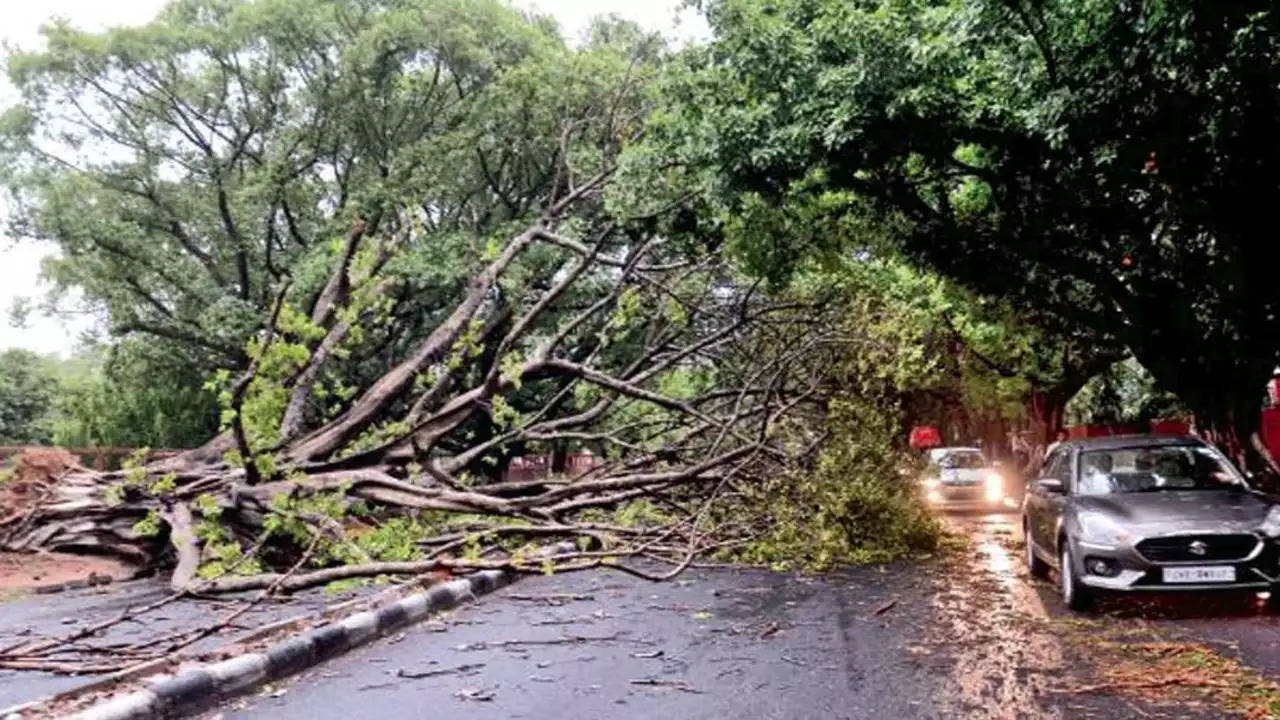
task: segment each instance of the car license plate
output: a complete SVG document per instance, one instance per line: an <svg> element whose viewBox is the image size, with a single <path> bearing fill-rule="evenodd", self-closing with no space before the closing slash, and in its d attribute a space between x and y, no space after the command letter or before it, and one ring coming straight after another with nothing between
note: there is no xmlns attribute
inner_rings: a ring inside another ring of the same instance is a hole
<svg viewBox="0 0 1280 720"><path fill-rule="evenodd" d="M1188 566L1190 567L1163 568L1163 580L1167 583L1195 583L1234 582L1236 578L1236 568L1232 566Z"/></svg>

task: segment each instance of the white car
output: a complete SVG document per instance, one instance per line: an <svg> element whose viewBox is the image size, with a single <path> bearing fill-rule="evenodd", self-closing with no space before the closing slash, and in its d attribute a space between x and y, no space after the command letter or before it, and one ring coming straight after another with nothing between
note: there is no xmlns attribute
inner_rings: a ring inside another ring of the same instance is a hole
<svg viewBox="0 0 1280 720"><path fill-rule="evenodd" d="M986 459L979 449L970 447L944 447L931 449L928 454L928 466L922 480L925 496L929 503L940 507L958 509L985 509L1005 506L1006 494L1005 479Z"/></svg>

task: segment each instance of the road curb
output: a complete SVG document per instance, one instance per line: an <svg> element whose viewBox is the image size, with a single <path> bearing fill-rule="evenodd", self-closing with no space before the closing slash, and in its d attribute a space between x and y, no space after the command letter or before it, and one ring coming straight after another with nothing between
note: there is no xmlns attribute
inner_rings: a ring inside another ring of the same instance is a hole
<svg viewBox="0 0 1280 720"><path fill-rule="evenodd" d="M420 620L433 613L445 611L511 584L519 578L512 570L481 570L458 579L438 584L372 610L361 611L277 643L260 652L248 653L216 663L188 669L176 674L151 681L147 688L103 701L71 716L77 720L143 720L180 717L206 709L217 701L247 692L263 683L283 679Z"/></svg>

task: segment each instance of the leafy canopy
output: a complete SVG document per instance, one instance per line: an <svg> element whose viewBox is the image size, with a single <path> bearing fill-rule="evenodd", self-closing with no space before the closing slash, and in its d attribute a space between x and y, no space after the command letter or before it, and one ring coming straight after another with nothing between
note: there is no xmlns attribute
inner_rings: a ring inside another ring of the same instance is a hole
<svg viewBox="0 0 1280 720"><path fill-rule="evenodd" d="M817 212L827 216L872 214L896 227L897 244L905 251L979 291L1003 295L1059 327L1099 346L1128 347L1165 388L1175 390L1213 426L1256 418L1257 389L1280 357L1280 297L1271 291L1269 213L1279 199L1276 84L1280 79L1280 18L1269 3L1056 1L790 0L717 0L706 5L716 40L690 54L668 89L677 102L656 124L655 134L670 141L678 157L699 168L724 211L738 215L745 257L767 272L786 272L804 257L830 251L829 234L781 232Z"/></svg>

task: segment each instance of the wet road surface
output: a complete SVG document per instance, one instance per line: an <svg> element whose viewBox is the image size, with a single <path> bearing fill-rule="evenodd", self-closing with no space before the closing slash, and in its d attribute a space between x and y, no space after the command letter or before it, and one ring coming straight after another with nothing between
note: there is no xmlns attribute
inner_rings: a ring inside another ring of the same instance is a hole
<svg viewBox="0 0 1280 720"><path fill-rule="evenodd" d="M1141 650L1157 647L1166 656L1176 640L1206 643L1275 679L1280 621L1240 598L1191 611L1179 606L1105 605L1097 616L1078 617L1063 609L1052 584L1030 581L1021 561L1017 514L954 516L950 519L969 540L968 550L948 559L911 565L858 568L814 578L747 569L692 569L674 582L653 584L614 572L530 578L451 615L365 647L257 695L229 702L205 716L211 718L359 718L445 716L456 718L952 718L1218 718L1232 715L1218 697L1142 681L1116 680L1131 629L1141 630Z"/></svg>
<svg viewBox="0 0 1280 720"><path fill-rule="evenodd" d="M929 613L927 597L910 589L919 580L914 569L898 568L799 581L791 576L751 570L692 570L673 582L655 585L618 573L578 574L525 580L435 624L430 623L356 651L303 676L296 683L224 710L227 718L412 717L440 714L455 718L802 718L943 717L920 702L936 693L944 677L899 648L904 629Z"/></svg>
<svg viewBox="0 0 1280 720"><path fill-rule="evenodd" d="M29 594L0 601L0 647L49 638L64 637L82 628L116 617L127 609L145 606L166 598L172 592L166 581L149 579L42 595ZM166 605L136 619L118 624L81 645L87 646L120 645L143 643L206 624L231 612L245 596L225 596L216 600L186 599ZM359 593L370 592L371 588L337 595L316 590L298 594L284 601L265 602L252 608L224 629L191 645L190 652L214 649L248 630L292 617L315 614L323 608L349 599ZM93 682L98 676L0 669L0 710L80 687Z"/></svg>
<svg viewBox="0 0 1280 720"><path fill-rule="evenodd" d="M672 582L653 584L615 571L532 577L446 616L376 642L250 697L231 700L205 714L209 718L390 718L427 716L540 718L969 718L1009 720L1028 718L1161 718L1280 717L1280 617L1265 614L1251 597L1108 601L1087 617L1070 613L1060 604L1054 584L1030 580L1023 565L1016 513L948 517L965 542L961 551L913 564L857 568L815 577L739 568L695 568ZM131 584L0 603L0 641L56 633L164 595L162 583ZM0 706L76 685L81 678L25 673L0 673ZM145 624L126 623L106 641L135 641L204 617L208 604L169 606ZM258 609L235 632L334 600L318 594Z"/></svg>

